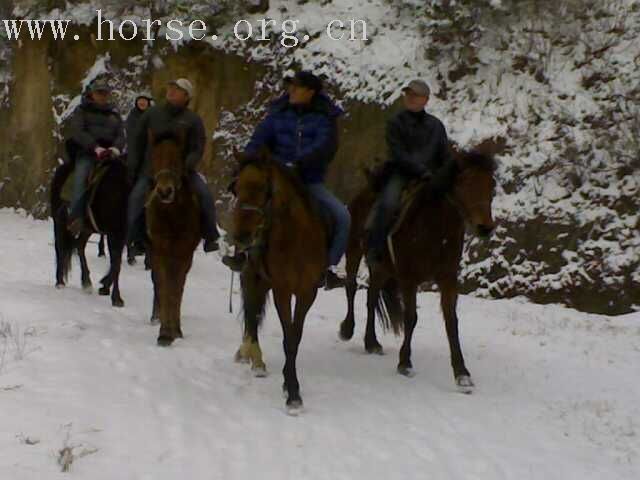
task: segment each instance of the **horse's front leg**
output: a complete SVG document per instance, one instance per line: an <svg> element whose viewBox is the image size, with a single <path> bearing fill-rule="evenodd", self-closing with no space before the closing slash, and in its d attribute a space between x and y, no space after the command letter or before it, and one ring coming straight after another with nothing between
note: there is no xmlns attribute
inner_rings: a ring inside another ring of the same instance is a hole
<svg viewBox="0 0 640 480"><path fill-rule="evenodd" d="M301 408L303 403L300 394L300 388L297 376L296 367L296 358L302 332L302 325L296 324L292 321L291 301L292 296L292 292L274 289L274 302L278 312L283 332L283 347L285 354L285 364L282 371L284 379L283 389L287 397L286 404L288 410L292 413Z"/></svg>
<svg viewBox="0 0 640 480"><path fill-rule="evenodd" d="M402 288L403 301L404 305L404 338L402 346L399 353L399 361L397 369L398 373L410 377L414 375L413 367L411 359L411 347L412 337L417 321L417 311L416 304L417 286Z"/></svg>
<svg viewBox="0 0 640 480"><path fill-rule="evenodd" d="M251 363L251 367L256 377L263 377L267 375L266 366L262 357L262 352L259 343L258 330L263 318L266 301L270 285L263 279L252 269L248 268L241 275L241 288L243 301L244 321L244 328L243 341L235 356L235 360L240 363Z"/></svg>
<svg viewBox="0 0 640 480"><path fill-rule="evenodd" d="M171 264L174 260L166 257L159 260L154 253L153 264L154 284L157 288L160 324L159 335L157 341L158 346L170 346L177 337L177 322L176 315L179 314L179 307L175 307L178 300L178 284L176 276L177 272L173 269Z"/></svg>
<svg viewBox="0 0 640 480"><path fill-rule="evenodd" d="M470 374L465 364L459 338L458 319L456 310L458 294L456 281L451 281L439 283L439 287L441 292L441 306L445 322L446 331L450 348L452 366L455 380L458 390L463 393L471 393L475 387Z"/></svg>

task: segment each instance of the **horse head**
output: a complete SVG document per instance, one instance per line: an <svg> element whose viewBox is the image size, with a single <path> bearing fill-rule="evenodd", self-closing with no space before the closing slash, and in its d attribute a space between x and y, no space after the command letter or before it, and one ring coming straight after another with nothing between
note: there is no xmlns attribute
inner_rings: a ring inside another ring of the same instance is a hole
<svg viewBox="0 0 640 480"><path fill-rule="evenodd" d="M167 131L156 135L150 129L148 133L148 144L151 150L151 160L154 186L153 195L157 197L162 203L169 204L173 203L177 192L181 189L183 176L185 175L184 148L186 140L186 132L182 129L174 131Z"/></svg>
<svg viewBox="0 0 640 480"><path fill-rule="evenodd" d="M242 153L235 153L235 157L238 163L235 178L230 189L236 197L236 201L232 219L232 237L235 244L238 248L244 250L254 245L259 239L266 226L272 194L271 166L273 162L268 152L262 151L254 155Z"/></svg>
<svg viewBox="0 0 640 480"><path fill-rule="evenodd" d="M478 151L455 153L458 171L452 191L449 197L458 208L465 221L474 231L478 236L488 237L496 227L492 214L492 203L495 192L495 181L494 176L496 164L492 156Z"/></svg>

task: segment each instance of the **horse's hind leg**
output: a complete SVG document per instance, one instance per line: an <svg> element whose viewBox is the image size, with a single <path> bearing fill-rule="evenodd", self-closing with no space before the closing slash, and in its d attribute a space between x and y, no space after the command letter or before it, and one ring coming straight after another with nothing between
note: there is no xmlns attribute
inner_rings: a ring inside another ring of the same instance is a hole
<svg viewBox="0 0 640 480"><path fill-rule="evenodd" d="M377 339L375 327L376 310L379 300L380 284L378 279L374 276L370 274L369 286L367 290L367 320L364 341L366 353L382 355L384 353L383 348Z"/></svg>
<svg viewBox="0 0 640 480"><path fill-rule="evenodd" d="M413 333L417 322L417 313L416 304L417 286L407 287L402 289L404 309L404 340L399 355L399 361L397 369L398 373L410 377L414 375L413 367L411 359L411 346Z"/></svg>
<svg viewBox="0 0 640 480"><path fill-rule="evenodd" d="M350 340L353 336L355 326L354 305L354 301L357 290L357 274L363 252L359 251L348 252L347 256L346 273L347 274L345 284L346 293L348 304L348 311L346 317L341 324L340 327L339 335L342 340L346 341Z"/></svg>
<svg viewBox="0 0 640 480"><path fill-rule="evenodd" d="M92 283L90 277L90 271L88 267L88 263L85 254L85 250L87 242L89 238L90 234L83 233L78 240L78 253L80 261L81 269L81 282L83 290L88 293L92 293Z"/></svg>
<svg viewBox="0 0 640 480"><path fill-rule="evenodd" d="M241 286L243 300L244 320L244 328L243 341L235 356L236 361L240 363L250 363L255 376L260 377L266 376L266 366L262 357L262 352L259 344L258 329L263 317L267 296L270 286L260 276L250 269L247 269L241 276Z"/></svg>
<svg viewBox="0 0 640 480"><path fill-rule="evenodd" d="M122 256L125 243L125 237L121 234L111 234L107 237L110 259L110 271L109 273L110 279L113 283L113 289L111 294L112 306L117 307L124 307L124 302L121 296L119 285L119 278L121 270Z"/></svg>
<svg viewBox="0 0 640 480"><path fill-rule="evenodd" d="M445 322L446 331L450 348L451 356L451 363L457 387L460 392L465 393L472 393L474 385L469 372L466 367L461 348L459 339L458 320L456 309L458 295L457 290L457 286L455 281L443 282L438 284L441 291L441 305Z"/></svg>
<svg viewBox="0 0 640 480"><path fill-rule="evenodd" d="M104 235L101 234L99 239L98 248L98 257L104 257L105 255L105 244Z"/></svg>

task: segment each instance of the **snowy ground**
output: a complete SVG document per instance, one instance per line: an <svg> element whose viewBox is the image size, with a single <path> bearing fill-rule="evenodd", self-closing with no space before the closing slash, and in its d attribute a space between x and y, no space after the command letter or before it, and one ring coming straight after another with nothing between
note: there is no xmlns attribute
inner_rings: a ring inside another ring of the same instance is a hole
<svg viewBox="0 0 640 480"><path fill-rule="evenodd" d="M2 209L0 221L0 478L14 480L62 478L57 460L60 449L71 446L75 459L68 476L85 479L317 479L638 479L640 474L640 386L637 380L640 351L640 315L612 318L582 314L561 307L463 297L459 308L467 362L478 388L470 397L454 392L448 349L434 294L420 296L420 319L414 342L415 379L395 375L399 340L390 335L383 337L387 356L365 356L360 340L346 345L337 339L336 331L346 309L343 291L322 292L308 318L299 362L306 409L301 417L287 417L280 391L282 358L280 328L271 308L261 337L266 361L271 373L266 379L253 378L246 367L232 363L242 333L238 318L227 311L229 275L215 256L198 253L186 290L183 327L186 337L167 350L155 347L156 328L147 325L151 298L150 281L141 266L125 267L122 280L125 309L111 309L108 298L82 293L76 267L69 289L54 290L51 223L31 220ZM91 244L89 254L95 284L106 267ZM357 312L362 319L364 295L360 293ZM364 335L361 322L355 336Z"/></svg>

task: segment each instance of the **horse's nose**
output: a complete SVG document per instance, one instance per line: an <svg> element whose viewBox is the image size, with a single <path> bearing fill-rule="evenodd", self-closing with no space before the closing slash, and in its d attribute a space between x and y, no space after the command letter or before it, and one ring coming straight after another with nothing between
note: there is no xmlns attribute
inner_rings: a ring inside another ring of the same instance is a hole
<svg viewBox="0 0 640 480"><path fill-rule="evenodd" d="M173 200L175 191L173 186L169 185L170 186L158 186L157 191L159 197L162 202L167 203L171 203Z"/></svg>
<svg viewBox="0 0 640 480"><path fill-rule="evenodd" d="M477 228L478 234L479 236L484 237L489 237L495 228L495 225L491 224L479 224Z"/></svg>

